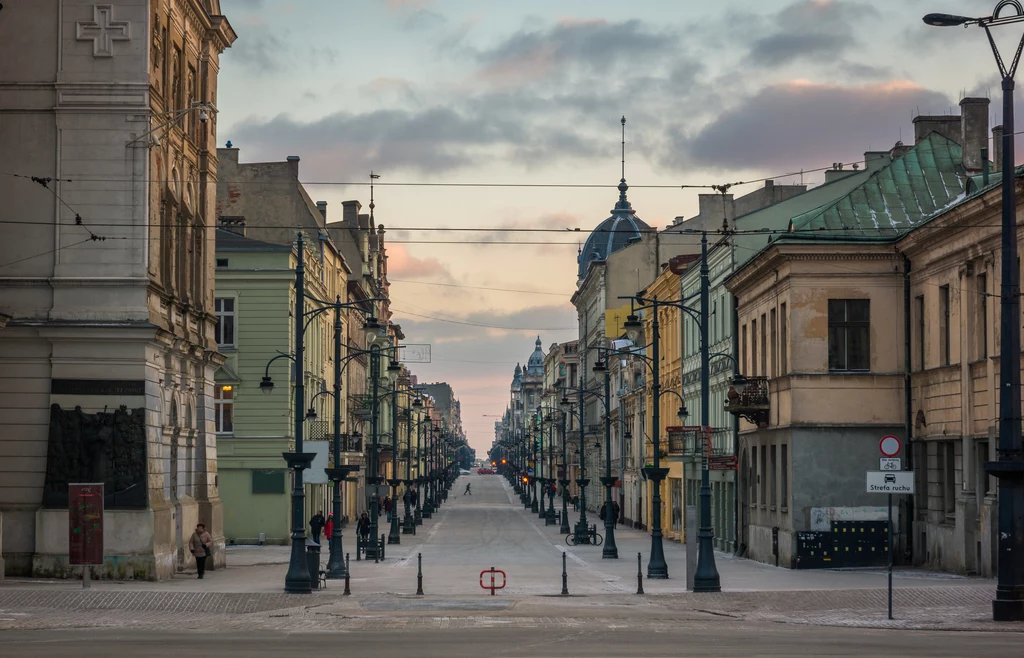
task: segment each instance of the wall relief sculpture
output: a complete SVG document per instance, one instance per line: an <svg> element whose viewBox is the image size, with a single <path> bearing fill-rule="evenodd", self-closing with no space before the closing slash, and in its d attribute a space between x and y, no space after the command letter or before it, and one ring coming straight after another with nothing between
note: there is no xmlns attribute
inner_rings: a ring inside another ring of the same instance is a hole
<svg viewBox="0 0 1024 658"><path fill-rule="evenodd" d="M43 503L46 507L66 507L68 503L68 484L76 482L91 483L102 482L105 486L105 508L145 508L147 504L146 491L146 459L145 408L129 410L123 405L113 412L85 413L78 405L72 410L64 410L57 404L51 404L46 476L44 488Z"/></svg>

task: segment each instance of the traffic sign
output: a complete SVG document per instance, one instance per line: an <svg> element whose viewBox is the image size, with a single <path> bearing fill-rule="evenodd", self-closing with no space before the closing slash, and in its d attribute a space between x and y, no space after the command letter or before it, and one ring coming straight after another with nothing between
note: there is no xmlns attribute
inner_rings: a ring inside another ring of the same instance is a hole
<svg viewBox="0 0 1024 658"><path fill-rule="evenodd" d="M880 471L902 471L901 458L897 457L882 457L880 460Z"/></svg>
<svg viewBox="0 0 1024 658"><path fill-rule="evenodd" d="M914 494L914 471L896 471L892 472L878 471L867 471L867 485L866 492L871 493L904 494Z"/></svg>
<svg viewBox="0 0 1024 658"><path fill-rule="evenodd" d="M897 437L890 435L886 435L880 440L879 447L882 454L886 457L894 457L899 454L901 447L901 443Z"/></svg>

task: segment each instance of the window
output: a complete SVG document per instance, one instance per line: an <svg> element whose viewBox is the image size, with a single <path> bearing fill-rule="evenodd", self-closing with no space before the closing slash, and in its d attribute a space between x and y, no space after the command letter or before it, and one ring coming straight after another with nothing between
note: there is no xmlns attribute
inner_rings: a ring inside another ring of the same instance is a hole
<svg viewBox="0 0 1024 658"><path fill-rule="evenodd" d="M915 305L917 328L918 366L919 370L925 370L925 347L926 343L925 328L925 314L924 295L915 298Z"/></svg>
<svg viewBox="0 0 1024 658"><path fill-rule="evenodd" d="M987 310L988 306L987 302L988 294L986 274L979 274L976 278L976 282L978 297L978 320L977 340L979 347L978 358L983 359L988 357L988 344L987 337L988 325Z"/></svg>
<svg viewBox="0 0 1024 658"><path fill-rule="evenodd" d="M229 263L229 259L216 258L216 267L220 268L224 268L228 267Z"/></svg>
<svg viewBox="0 0 1024 658"><path fill-rule="evenodd" d="M753 445L750 449L749 474L750 498L750 503L752 506L757 504L757 447Z"/></svg>
<svg viewBox="0 0 1024 658"><path fill-rule="evenodd" d="M761 506L765 508L767 501L767 448L763 445L760 451L760 466L759 470L760 496Z"/></svg>
<svg viewBox="0 0 1024 658"><path fill-rule="evenodd" d="M770 338L771 344L771 360L770 365L771 369L770 373L772 377L778 376L778 363L777 356L779 348L778 341L778 330L776 309L772 308L770 312L771 330L771 334Z"/></svg>
<svg viewBox="0 0 1024 658"><path fill-rule="evenodd" d="M943 496L943 508L946 515L951 516L955 515L955 442L951 441L945 441L939 443L942 472Z"/></svg>
<svg viewBox="0 0 1024 658"><path fill-rule="evenodd" d="M252 473L252 494L285 494L285 470L254 470Z"/></svg>
<svg viewBox="0 0 1024 658"><path fill-rule="evenodd" d="M780 374L784 375L788 374L788 331L787 306L784 302L780 308Z"/></svg>
<svg viewBox="0 0 1024 658"><path fill-rule="evenodd" d="M214 397L215 403L214 407L215 427L217 433L221 433L228 434L233 432L233 386L230 385L214 386Z"/></svg>
<svg viewBox="0 0 1024 658"><path fill-rule="evenodd" d="M866 371L870 369L869 330L870 332L869 300L828 300L829 347L828 355L830 371Z"/></svg>
<svg viewBox="0 0 1024 658"><path fill-rule="evenodd" d="M777 506L777 492L776 488L777 484L777 471L778 467L777 458L777 447L773 444L770 449L770 504L773 509Z"/></svg>
<svg viewBox="0 0 1024 658"><path fill-rule="evenodd" d="M768 329L766 319L766 314L761 314L760 333L760 357L761 357L759 374L762 376L768 376L769 374L767 367L767 337Z"/></svg>
<svg viewBox="0 0 1024 658"><path fill-rule="evenodd" d="M758 325L756 319L751 321L751 333L750 337L751 341L751 370L753 375L756 376L760 373L757 372L758 358L758 341L759 337L757 329Z"/></svg>
<svg viewBox="0 0 1024 658"><path fill-rule="evenodd" d="M740 360L743 368L749 371L751 370L747 361L747 326L745 323L741 329L741 343L740 348L741 352L741 356Z"/></svg>
<svg viewBox="0 0 1024 658"><path fill-rule="evenodd" d="M948 285L939 287L939 302L940 306L939 323L940 345L941 365L950 365L950 290Z"/></svg>
<svg viewBox="0 0 1024 658"><path fill-rule="evenodd" d="M215 340L219 346L235 346L235 302L234 298L215 298L215 305L216 320L215 333Z"/></svg>
<svg viewBox="0 0 1024 658"><path fill-rule="evenodd" d="M784 511L788 509L788 472L789 468L788 453L788 444L781 444L781 486L780 494L781 510Z"/></svg>

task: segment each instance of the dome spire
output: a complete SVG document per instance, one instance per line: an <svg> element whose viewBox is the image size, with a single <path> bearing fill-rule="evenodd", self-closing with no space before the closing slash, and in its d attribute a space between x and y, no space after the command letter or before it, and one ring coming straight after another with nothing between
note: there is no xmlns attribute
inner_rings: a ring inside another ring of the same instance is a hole
<svg viewBox="0 0 1024 658"><path fill-rule="evenodd" d="M618 187L620 194L617 208L628 208L629 206L626 195L628 188L625 177L625 128L626 120L623 115L620 122L621 124L621 178Z"/></svg>

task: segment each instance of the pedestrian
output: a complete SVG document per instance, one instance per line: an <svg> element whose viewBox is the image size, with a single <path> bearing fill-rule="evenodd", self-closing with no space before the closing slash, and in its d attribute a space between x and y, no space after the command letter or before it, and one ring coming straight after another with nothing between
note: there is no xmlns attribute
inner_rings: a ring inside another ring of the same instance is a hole
<svg viewBox="0 0 1024 658"><path fill-rule="evenodd" d="M328 550L330 551L333 546L333 538L334 520L333 513L329 513L327 517L324 529L325 535L327 539L328 543Z"/></svg>
<svg viewBox="0 0 1024 658"><path fill-rule="evenodd" d="M206 558L212 554L211 546L212 540L203 523L198 523L195 530L189 541L189 550L194 555L196 562L198 577L200 579L204 578Z"/></svg>
<svg viewBox="0 0 1024 658"><path fill-rule="evenodd" d="M573 496L572 500L573 508L574 512L579 510L579 497L577 496Z"/></svg>
<svg viewBox="0 0 1024 658"><path fill-rule="evenodd" d="M419 502L419 494L418 487L414 487L412 490L412 494L411 503L414 506L418 506Z"/></svg>
<svg viewBox="0 0 1024 658"><path fill-rule="evenodd" d="M612 501L612 508L614 516L614 520L613 525L617 526L619 522L621 508L617 501Z"/></svg>
<svg viewBox="0 0 1024 658"><path fill-rule="evenodd" d="M383 503L384 510L386 514L387 520L390 523L392 519L393 502L390 496L386 496Z"/></svg>
<svg viewBox="0 0 1024 658"><path fill-rule="evenodd" d="M322 510L312 517L309 523L313 540L317 543L320 543L320 535L326 523Z"/></svg>
<svg viewBox="0 0 1024 658"><path fill-rule="evenodd" d="M369 535L370 531L370 519L367 512L363 511L358 521L357 528L359 534L365 542Z"/></svg>
<svg viewBox="0 0 1024 658"><path fill-rule="evenodd" d="M607 510L608 504L601 504L599 512L599 519L603 522L607 517Z"/></svg>
<svg viewBox="0 0 1024 658"><path fill-rule="evenodd" d="M471 483L467 483L464 495L472 495L471 492Z"/></svg>

